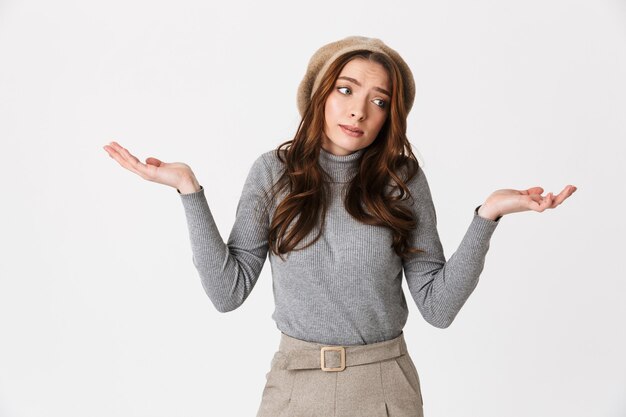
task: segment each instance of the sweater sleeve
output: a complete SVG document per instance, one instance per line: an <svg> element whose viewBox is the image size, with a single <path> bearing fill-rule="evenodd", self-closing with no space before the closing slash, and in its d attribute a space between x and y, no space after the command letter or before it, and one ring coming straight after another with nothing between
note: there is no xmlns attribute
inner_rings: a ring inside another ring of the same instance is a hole
<svg viewBox="0 0 626 417"><path fill-rule="evenodd" d="M179 192L186 216L192 251L192 259L200 277L203 288L217 310L221 312L231 311L239 307L246 299L254 287L264 265L268 251L269 217L267 213L266 194L267 186L272 180L262 155L254 161L247 177L236 210L236 217L227 244L223 241L208 205L203 187L195 193L183 194Z"/></svg>
<svg viewBox="0 0 626 417"><path fill-rule="evenodd" d="M445 328L450 325L477 285L483 267L491 236L499 223L500 217L496 220L485 219L477 214L478 206L474 211L472 220L456 252L446 261L444 253L437 229L437 218L429 186L422 168L409 184L414 200L414 208L418 223L417 227L412 233L410 240L411 246L424 250L425 252L410 255L409 259L403 261L403 268L410 292L421 314L428 323L438 328Z"/></svg>

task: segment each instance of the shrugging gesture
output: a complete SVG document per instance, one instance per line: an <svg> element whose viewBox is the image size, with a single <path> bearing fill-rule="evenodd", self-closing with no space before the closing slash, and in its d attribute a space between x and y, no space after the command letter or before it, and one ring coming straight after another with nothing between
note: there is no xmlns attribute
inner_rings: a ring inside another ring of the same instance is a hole
<svg viewBox="0 0 626 417"><path fill-rule="evenodd" d="M195 192L200 190L200 186L192 170L187 164L179 162L166 163L156 158L152 157L147 158L145 164L116 142L113 141L108 145L103 146L111 158L115 159L121 166L134 173L146 180L170 186L176 188L181 193L185 194Z"/></svg>
<svg viewBox="0 0 626 417"><path fill-rule="evenodd" d="M494 220L506 214L531 210L533 211L542 212L547 209L551 209L555 208L574 193L578 188L572 185L567 185L558 195L554 196L552 191L545 196L540 195L545 191L542 187L533 187L525 190L503 189L498 190L491 194L479 209L478 214L483 217Z"/></svg>

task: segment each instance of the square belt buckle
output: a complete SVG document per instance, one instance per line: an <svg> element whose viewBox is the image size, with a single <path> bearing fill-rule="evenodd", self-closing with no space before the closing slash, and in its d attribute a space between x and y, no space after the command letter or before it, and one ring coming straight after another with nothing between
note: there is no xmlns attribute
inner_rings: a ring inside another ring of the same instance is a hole
<svg viewBox="0 0 626 417"><path fill-rule="evenodd" d="M346 366L345 363L345 348L342 346L325 346L321 348L321 369L324 371L331 371L335 372L344 370ZM325 366L325 351L340 351L340 366L335 368Z"/></svg>

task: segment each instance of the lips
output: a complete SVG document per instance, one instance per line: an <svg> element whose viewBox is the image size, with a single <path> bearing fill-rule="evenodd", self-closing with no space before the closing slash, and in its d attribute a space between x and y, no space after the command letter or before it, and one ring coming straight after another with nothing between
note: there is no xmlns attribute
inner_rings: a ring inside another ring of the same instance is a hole
<svg viewBox="0 0 626 417"><path fill-rule="evenodd" d="M346 125L340 125L341 128L351 133L358 134L363 134L363 131L360 129L352 126Z"/></svg>

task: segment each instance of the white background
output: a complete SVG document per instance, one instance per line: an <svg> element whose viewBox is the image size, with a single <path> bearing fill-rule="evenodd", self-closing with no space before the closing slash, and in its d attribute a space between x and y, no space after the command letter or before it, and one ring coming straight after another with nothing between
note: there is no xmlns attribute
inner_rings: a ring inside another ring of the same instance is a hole
<svg viewBox="0 0 626 417"><path fill-rule="evenodd" d="M143 160L149 156L190 164L203 187L225 241L230 231L243 183L254 158L292 138L297 126L296 90L311 55L323 44L351 35L378 37L401 54L413 70L417 85L416 102L409 116L408 133L417 155L424 162L438 215L438 226L447 257L452 256L471 221L473 209L497 189L539 187L558 193L569 183L579 190L557 209L506 215L494 233L480 283L452 325L443 331L426 324L413 303L405 330L408 346L420 374L426 417L626 416L626 346L624 181L626 125L626 1L425 1L394 3L367 0L338 2L180 1L0 1L0 120L2 200L0 211L0 417L63 416L255 416L272 355L278 346L279 333L270 317L273 310L269 261L248 301L227 315L214 310L193 267L184 210L175 189L146 181L119 166L101 147L114 139Z"/></svg>

